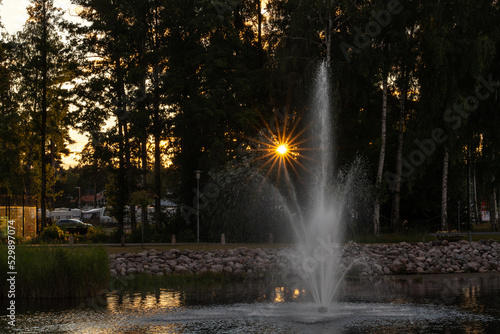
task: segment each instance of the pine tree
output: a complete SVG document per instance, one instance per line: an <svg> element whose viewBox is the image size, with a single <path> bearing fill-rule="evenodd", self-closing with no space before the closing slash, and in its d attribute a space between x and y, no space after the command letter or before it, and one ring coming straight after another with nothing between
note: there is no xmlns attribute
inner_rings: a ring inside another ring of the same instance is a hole
<svg viewBox="0 0 500 334"><path fill-rule="evenodd" d="M130 111L131 102L127 84L131 55L132 51L129 46L131 44L128 6L128 2L106 1L95 0L91 1L78 0L74 2L82 7L78 15L92 24L81 28L81 34L85 34L85 38L82 42L82 51L90 58L81 65L85 81L80 89L83 94L101 94L98 98L99 106L92 106L92 110L97 111L97 124L108 118L107 110L111 110L116 118L115 130L118 148L115 152L117 160L114 181L119 190L108 193L108 195L118 197L110 200L114 204L113 212L118 221L120 233L122 233L125 216L125 207L134 189L135 183L131 160L130 143ZM130 218L132 227L135 231L135 206L130 205ZM96 89L101 89L100 93Z"/></svg>
<svg viewBox="0 0 500 334"><path fill-rule="evenodd" d="M15 57L13 62L14 80L16 87L14 96L19 105L19 111L24 120L25 133L24 144L26 154L23 163L25 167L28 191L33 193L31 189L32 181L31 168L36 165L40 168L40 191L38 195L41 209L42 227L46 222L47 195L51 194L52 204L58 193L54 187L47 188L48 183L55 185L57 168L61 167L58 162L61 154L67 154L66 144L70 141L68 131L71 121L67 116L69 103L69 91L63 86L72 80L74 74L71 48L67 42L62 39L61 34L68 33L71 26L62 18L62 11L54 6L52 0L32 0L28 10L29 18L22 30L14 37ZM39 149L35 150L35 142ZM50 169L46 168L50 163Z"/></svg>
<svg viewBox="0 0 500 334"><path fill-rule="evenodd" d="M257 117L258 106L256 102L263 79L256 74L264 72L260 67L259 46L255 42L258 33L244 23L247 19L238 17L244 12L241 6L235 6L219 14L214 6L203 1L177 1L174 6L178 13L169 24L169 70L164 82L175 115L174 122L174 135L177 140L177 149L174 164L179 168L181 199L186 203L191 203L194 195L192 191L195 185L194 170L202 170L206 176L211 171L218 171L233 158L235 151L245 132L251 130L251 125Z"/></svg>
<svg viewBox="0 0 500 334"><path fill-rule="evenodd" d="M16 192L16 183L21 183L20 176L19 167L21 164L23 142L21 141L23 136L22 123L22 117L17 111L17 105L12 95L13 72L10 66L12 54L8 44L5 43L7 50L3 48L3 40L0 46L0 118L2 121L0 124L0 188L6 189L8 193Z"/></svg>

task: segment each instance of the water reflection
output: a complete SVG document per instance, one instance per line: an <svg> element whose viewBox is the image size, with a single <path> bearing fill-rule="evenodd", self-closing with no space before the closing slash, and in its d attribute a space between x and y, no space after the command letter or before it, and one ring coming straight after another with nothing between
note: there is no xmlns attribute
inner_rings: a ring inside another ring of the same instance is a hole
<svg viewBox="0 0 500 334"><path fill-rule="evenodd" d="M308 296L305 291L306 290L302 289L283 287L275 287L274 290L273 294L270 299L275 303L289 302L292 301L297 302L303 300L307 300Z"/></svg>
<svg viewBox="0 0 500 334"><path fill-rule="evenodd" d="M185 306L180 297L181 293L177 291L170 291L166 289L157 289L153 291L145 291L137 293L129 293L125 294L123 293L111 294L106 298L107 310L110 312L118 312L126 306L127 309L138 309L144 311L151 310L159 308L166 309Z"/></svg>
<svg viewBox="0 0 500 334"><path fill-rule="evenodd" d="M218 284L207 286L191 286L180 289L161 287L148 290L124 293L118 290L111 292L106 296L89 300L18 301L16 331L22 333L191 333L227 332L256 333L286 333L331 332L355 334L364 333L496 333L500 322L500 276L490 275L478 275L403 277L346 281L342 287L337 310L319 319L307 291L301 287L274 286L262 283ZM0 321L0 332L11 332L4 315ZM2 314L6 315L7 300L1 300Z"/></svg>

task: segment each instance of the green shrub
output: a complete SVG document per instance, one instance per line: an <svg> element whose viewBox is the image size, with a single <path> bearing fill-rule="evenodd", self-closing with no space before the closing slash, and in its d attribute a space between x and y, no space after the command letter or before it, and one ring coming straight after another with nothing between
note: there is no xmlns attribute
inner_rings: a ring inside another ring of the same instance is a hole
<svg viewBox="0 0 500 334"><path fill-rule="evenodd" d="M40 236L42 241L61 241L65 239L65 233L60 228L55 225L50 225L52 226L45 227Z"/></svg>
<svg viewBox="0 0 500 334"><path fill-rule="evenodd" d="M193 231L192 231L188 229L183 229L185 230L180 231L177 236L177 241L184 242L195 242L196 240L196 236Z"/></svg>
<svg viewBox="0 0 500 334"><path fill-rule="evenodd" d="M142 225L140 222L136 227L135 231L132 231L127 237L127 242L134 243L138 243L142 242L143 235L142 232ZM148 226L146 224L146 227L144 231L144 242L151 242L151 237L152 229Z"/></svg>
<svg viewBox="0 0 500 334"><path fill-rule="evenodd" d="M114 228L110 234L108 236L108 242L113 243L119 243L121 242L121 238L122 234L120 233L118 228Z"/></svg>
<svg viewBox="0 0 500 334"><path fill-rule="evenodd" d="M98 243L103 243L108 241L108 236L106 232L103 228L102 226L93 226L88 229L88 230L86 235L88 240L91 242Z"/></svg>
<svg viewBox="0 0 500 334"><path fill-rule="evenodd" d="M144 231L144 242L170 242L171 238L171 235L166 233L167 232L163 229L159 231L153 226L150 224L146 224ZM133 232L131 234L127 241L134 243L138 243L142 242L143 238L142 231L142 224L138 224L136 230Z"/></svg>

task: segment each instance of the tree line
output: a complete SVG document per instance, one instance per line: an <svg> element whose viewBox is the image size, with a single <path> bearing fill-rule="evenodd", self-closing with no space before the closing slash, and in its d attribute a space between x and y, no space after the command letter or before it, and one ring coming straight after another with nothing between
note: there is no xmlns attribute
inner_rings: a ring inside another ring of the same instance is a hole
<svg viewBox="0 0 500 334"><path fill-rule="evenodd" d="M0 50L0 193L35 195L41 209L54 206L70 173L62 167L61 158L69 153L71 127L87 135L89 139L80 156L78 171L95 193L104 189L121 232L128 214L133 231L137 228L135 206L155 204L154 227L157 231L193 229L194 224L186 225L181 216L170 228L160 213L161 199L168 197L179 203L192 204L196 182L194 171L202 170L202 187L215 180L212 176L236 171L252 147L251 138L259 138L268 121L282 114L306 127L305 116L311 101L311 91L318 62L327 61L332 82L334 146L338 168L362 155L365 159L370 211L355 221L355 230L377 234L407 228L407 223L438 218L441 230L454 227L459 214L477 222L477 198L488 197L493 223L498 219L499 146L498 115L500 13L497 1L466 1L390 0L370 1L334 0L235 0L217 1L195 0L72 0L83 25L67 21L52 0L31 0L28 9L29 18L19 33L2 35ZM251 219L253 228L241 227L247 234L263 228L266 218ZM214 198L210 210L225 207ZM280 126L294 127L293 121ZM233 225L244 225L244 221L235 221ZM226 224L216 226L224 232Z"/></svg>

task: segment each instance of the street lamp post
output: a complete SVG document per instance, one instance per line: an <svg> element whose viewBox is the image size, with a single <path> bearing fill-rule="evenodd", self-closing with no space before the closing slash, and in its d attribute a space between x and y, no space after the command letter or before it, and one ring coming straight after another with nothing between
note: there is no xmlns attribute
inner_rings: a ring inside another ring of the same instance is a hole
<svg viewBox="0 0 500 334"><path fill-rule="evenodd" d="M200 208L199 210L200 204L200 199L199 182L201 174L201 171L196 169L195 174L197 182L197 243L199 243L199 228L200 212Z"/></svg>
<svg viewBox="0 0 500 334"><path fill-rule="evenodd" d="M78 207L81 211L81 189L80 187L76 187L74 188L78 189L79 196L78 199Z"/></svg>

